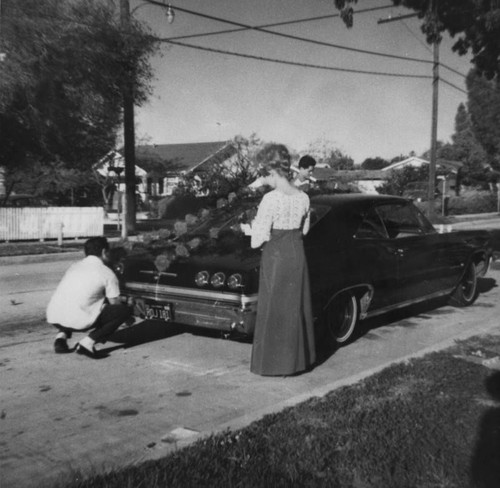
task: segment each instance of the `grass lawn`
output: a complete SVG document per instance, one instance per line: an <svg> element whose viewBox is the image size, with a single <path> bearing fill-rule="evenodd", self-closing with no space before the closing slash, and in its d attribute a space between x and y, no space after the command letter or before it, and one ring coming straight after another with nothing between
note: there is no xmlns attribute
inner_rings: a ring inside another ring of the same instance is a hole
<svg viewBox="0 0 500 488"><path fill-rule="evenodd" d="M392 366L356 384L340 388L321 398L314 398L299 405L265 417L243 429L210 436L163 458L83 480L75 474L76 481L58 485L72 488L99 487L113 488L222 487L277 487L428 488L432 487L451 488L469 487L500 488L500 336L483 336L460 342L450 349Z"/></svg>

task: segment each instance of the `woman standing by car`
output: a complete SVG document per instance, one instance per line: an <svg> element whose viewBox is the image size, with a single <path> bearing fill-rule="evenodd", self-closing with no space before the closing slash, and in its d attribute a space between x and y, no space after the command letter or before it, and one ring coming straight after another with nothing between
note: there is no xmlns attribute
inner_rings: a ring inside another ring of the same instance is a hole
<svg viewBox="0 0 500 488"><path fill-rule="evenodd" d="M309 279L302 238L309 228L309 214L310 206L309 197L290 183L290 158L285 146L274 145L274 151L264 148L268 157L262 165L266 175L263 182L274 189L264 195L258 208L257 215L251 226L247 225L241 226L246 234L251 236L251 247L257 248L264 244L260 270L258 303L251 362L251 372L262 375L289 375L308 370L315 361L315 347Z"/></svg>

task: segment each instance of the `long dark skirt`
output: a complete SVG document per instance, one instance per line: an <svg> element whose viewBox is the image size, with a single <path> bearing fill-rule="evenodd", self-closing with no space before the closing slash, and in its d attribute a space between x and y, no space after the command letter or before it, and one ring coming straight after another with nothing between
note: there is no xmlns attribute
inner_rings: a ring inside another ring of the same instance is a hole
<svg viewBox="0 0 500 488"><path fill-rule="evenodd" d="M315 361L315 344L308 269L300 230L273 230L269 241L264 245L260 270L258 303L251 362L251 372L262 375L288 375L307 370Z"/></svg>

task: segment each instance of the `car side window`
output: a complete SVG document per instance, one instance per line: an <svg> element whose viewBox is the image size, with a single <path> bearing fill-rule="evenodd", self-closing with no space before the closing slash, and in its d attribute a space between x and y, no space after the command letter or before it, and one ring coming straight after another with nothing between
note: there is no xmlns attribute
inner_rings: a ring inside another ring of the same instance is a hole
<svg viewBox="0 0 500 488"><path fill-rule="evenodd" d="M361 223L355 233L355 239L374 239L387 238L387 234L384 226L379 216L374 209L370 209L368 213L366 213Z"/></svg>
<svg viewBox="0 0 500 488"><path fill-rule="evenodd" d="M425 233L425 231L421 224L419 217L411 206L403 203L404 204L392 204L382 205L377 207L377 212L383 222L388 234L389 238L400 238L418 235Z"/></svg>

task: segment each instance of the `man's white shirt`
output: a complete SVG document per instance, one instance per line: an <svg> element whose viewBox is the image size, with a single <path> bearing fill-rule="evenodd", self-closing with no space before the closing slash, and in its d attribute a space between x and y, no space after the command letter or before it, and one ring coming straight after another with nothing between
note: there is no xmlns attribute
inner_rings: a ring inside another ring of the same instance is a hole
<svg viewBox="0 0 500 488"><path fill-rule="evenodd" d="M106 298L112 299L118 297L120 292L118 279L112 270L105 265L100 258L91 255L74 264L68 269L53 295L47 307L47 322L78 330L86 329L94 323L100 313Z"/></svg>

